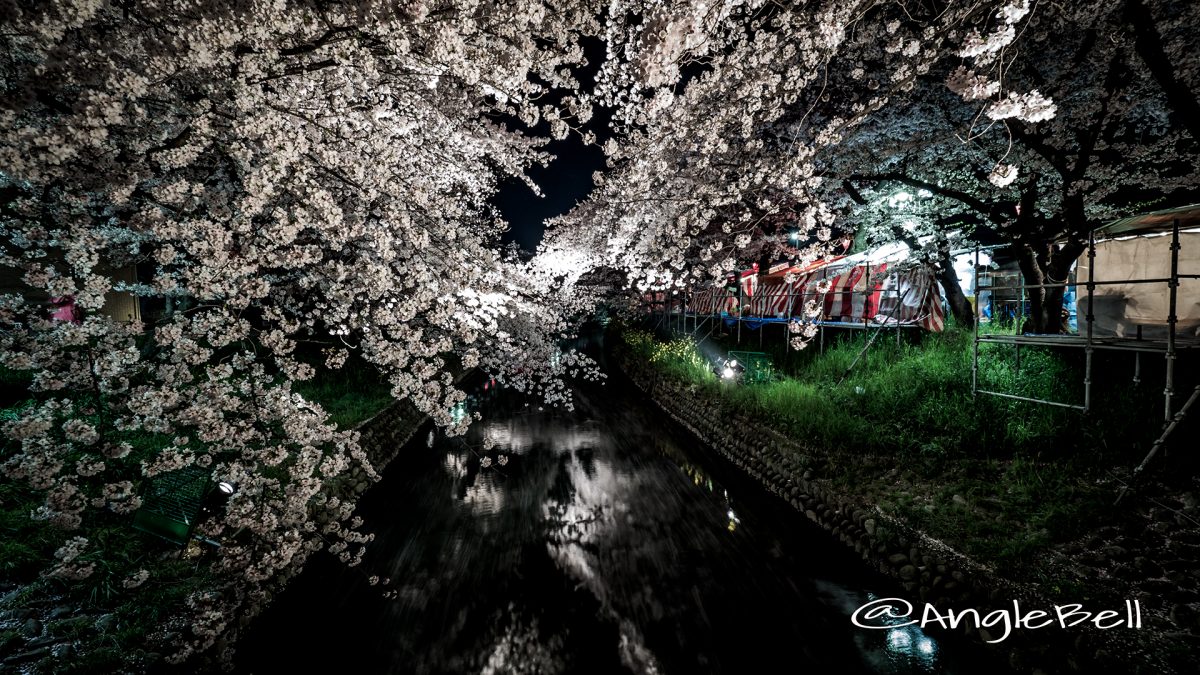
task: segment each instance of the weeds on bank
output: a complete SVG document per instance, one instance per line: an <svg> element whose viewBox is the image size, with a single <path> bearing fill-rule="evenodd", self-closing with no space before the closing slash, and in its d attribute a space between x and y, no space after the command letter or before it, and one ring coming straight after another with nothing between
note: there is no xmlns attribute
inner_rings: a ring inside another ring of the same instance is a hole
<svg viewBox="0 0 1200 675"><path fill-rule="evenodd" d="M319 368L317 378L296 384L295 390L305 398L319 403L339 429L348 429L376 414L394 401L389 386L374 367L362 362L350 362L340 370L330 371Z"/></svg>
<svg viewBox="0 0 1200 675"><path fill-rule="evenodd" d="M704 388L731 410L830 455L824 474L842 487L867 495L916 526L975 555L1002 563L1020 561L1053 543L1076 537L1102 517L1112 519L1112 490L1104 484L1103 467L1115 461L1127 462L1149 445L1157 428L1130 420L1154 419L1155 399L1115 385L1094 393L1092 415L1086 419L1078 411L971 393L972 337L968 331L950 329L943 333L926 335L916 344L880 338L865 350L866 336L838 341L820 352L815 344L802 351L767 348L783 376L766 384L725 386L713 376L703 348L690 339L663 341L644 331L627 330L622 334L630 354L651 364L663 375ZM1018 361L1010 346L980 344L979 388L1034 398L1080 404L1082 396L1082 354L1023 348ZM718 340L716 346L723 350L737 348Z"/></svg>

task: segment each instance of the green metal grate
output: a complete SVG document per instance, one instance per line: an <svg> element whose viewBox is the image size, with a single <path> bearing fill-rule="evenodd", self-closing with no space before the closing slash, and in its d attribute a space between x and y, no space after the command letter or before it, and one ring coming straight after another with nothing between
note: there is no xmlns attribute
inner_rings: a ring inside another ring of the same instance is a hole
<svg viewBox="0 0 1200 675"><path fill-rule="evenodd" d="M762 383L767 382L774 378L774 371L773 364L769 355L761 352L737 351L732 351L728 353L731 358L737 360L740 365L744 367L743 382L748 383Z"/></svg>
<svg viewBox="0 0 1200 675"><path fill-rule="evenodd" d="M162 538L180 545L185 544L198 517L210 482L208 470L192 466L159 476L153 480L143 497L143 504L135 514L133 524L134 528Z"/></svg>

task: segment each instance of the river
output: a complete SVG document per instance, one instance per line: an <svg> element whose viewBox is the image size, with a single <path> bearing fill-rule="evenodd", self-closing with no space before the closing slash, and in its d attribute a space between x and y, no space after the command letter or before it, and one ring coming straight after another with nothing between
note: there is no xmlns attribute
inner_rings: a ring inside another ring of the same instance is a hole
<svg viewBox="0 0 1200 675"><path fill-rule="evenodd" d="M629 383L614 375L607 383L578 385L575 411L541 409L516 394L482 382L471 402L482 418L465 438L447 438L424 426L361 501L358 512L376 538L361 566L351 569L319 555L253 625L239 645L238 672L417 673L921 673L982 672L976 664L915 627L865 631L850 624L852 610L872 599L899 595L890 580L867 571L856 556L708 450L668 418ZM489 452L481 449L486 436L495 444Z"/></svg>

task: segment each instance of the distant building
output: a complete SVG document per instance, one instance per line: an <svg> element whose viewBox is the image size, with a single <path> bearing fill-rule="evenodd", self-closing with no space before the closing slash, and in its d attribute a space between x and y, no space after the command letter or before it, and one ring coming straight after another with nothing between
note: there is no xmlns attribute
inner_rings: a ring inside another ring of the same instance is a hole
<svg viewBox="0 0 1200 675"><path fill-rule="evenodd" d="M27 302L45 307L45 317L55 316L62 320L71 320L67 313L73 313L76 319L82 319L83 315L70 298L51 298L43 290L31 288L23 282L23 272L13 267L0 266L0 294L18 294L23 296ZM142 320L141 300L128 291L113 291L105 294L105 303L100 312L118 321L129 322ZM136 266L130 265L105 272L115 282L135 283L137 279Z"/></svg>

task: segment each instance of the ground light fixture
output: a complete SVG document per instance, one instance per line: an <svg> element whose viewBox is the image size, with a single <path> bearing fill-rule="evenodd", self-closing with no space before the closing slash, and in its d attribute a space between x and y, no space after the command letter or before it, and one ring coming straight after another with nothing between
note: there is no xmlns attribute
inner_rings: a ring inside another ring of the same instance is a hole
<svg viewBox="0 0 1200 675"><path fill-rule="evenodd" d="M720 363L718 367L714 369L720 376L724 380L736 381L746 368L735 359L729 359Z"/></svg>
<svg viewBox="0 0 1200 675"><path fill-rule="evenodd" d="M236 484L226 479L218 482L204 495L200 510L203 518L222 515L228 503L237 490Z"/></svg>

